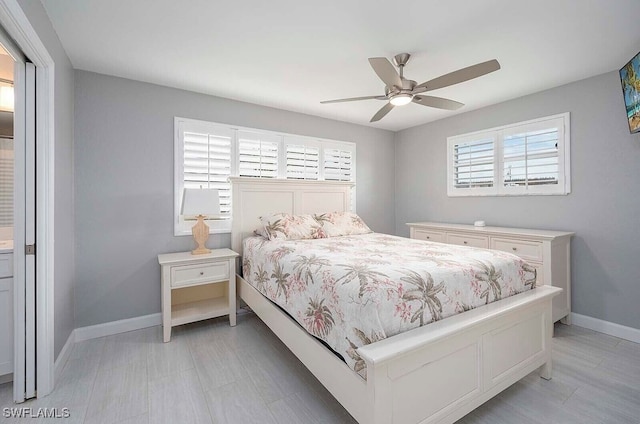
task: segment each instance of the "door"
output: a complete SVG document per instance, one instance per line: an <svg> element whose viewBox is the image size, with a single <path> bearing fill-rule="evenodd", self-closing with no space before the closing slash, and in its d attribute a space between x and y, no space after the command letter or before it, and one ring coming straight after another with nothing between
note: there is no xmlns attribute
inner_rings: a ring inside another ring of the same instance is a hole
<svg viewBox="0 0 640 424"><path fill-rule="evenodd" d="M36 396L36 332L35 239L36 230L35 225L35 145L35 98L36 78L34 64L24 61L16 61L15 74L15 86L14 149L15 154L14 217L14 286L15 290L14 299L15 312L14 359L14 402L20 402Z"/></svg>
<svg viewBox="0 0 640 424"><path fill-rule="evenodd" d="M35 226L36 190L35 176L36 154L36 115L35 98L36 78L35 65L26 61L25 66L25 188L25 329L25 399L36 397L36 265L35 248L36 230Z"/></svg>

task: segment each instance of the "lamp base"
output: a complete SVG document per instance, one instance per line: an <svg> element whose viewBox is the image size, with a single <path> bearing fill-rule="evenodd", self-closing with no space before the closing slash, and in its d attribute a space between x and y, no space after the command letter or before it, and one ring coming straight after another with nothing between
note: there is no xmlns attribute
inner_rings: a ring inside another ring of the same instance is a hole
<svg viewBox="0 0 640 424"><path fill-rule="evenodd" d="M198 248L191 251L192 256L193 255L206 254L211 253L211 249L205 248Z"/></svg>
<svg viewBox="0 0 640 424"><path fill-rule="evenodd" d="M204 221L204 215L197 215L197 223L192 227L192 231L193 237L197 245L197 248L191 251L192 255L205 254L209 253L212 251L206 248L205 244L209 237L209 227Z"/></svg>

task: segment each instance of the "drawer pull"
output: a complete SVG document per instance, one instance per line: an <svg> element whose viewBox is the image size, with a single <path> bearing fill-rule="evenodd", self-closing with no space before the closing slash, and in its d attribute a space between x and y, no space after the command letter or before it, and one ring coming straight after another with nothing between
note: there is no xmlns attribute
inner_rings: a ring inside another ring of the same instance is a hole
<svg viewBox="0 0 640 424"><path fill-rule="evenodd" d="M517 248L516 247L512 247L513 252L514 251L517 251Z"/></svg>
<svg viewBox="0 0 640 424"><path fill-rule="evenodd" d="M430 236L426 236L426 239L429 240L430 238Z"/></svg>
<svg viewBox="0 0 640 424"><path fill-rule="evenodd" d="M468 243L469 242L465 240L464 242L463 240L463 244L467 245Z"/></svg>
<svg viewBox="0 0 640 424"><path fill-rule="evenodd" d="M200 275L203 276L204 274L203 270L202 272L201 270Z"/></svg>

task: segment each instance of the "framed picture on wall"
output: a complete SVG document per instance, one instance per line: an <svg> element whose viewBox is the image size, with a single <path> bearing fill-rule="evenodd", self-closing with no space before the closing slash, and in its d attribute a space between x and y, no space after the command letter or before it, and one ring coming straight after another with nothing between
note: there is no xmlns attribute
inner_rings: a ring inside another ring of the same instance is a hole
<svg viewBox="0 0 640 424"><path fill-rule="evenodd" d="M619 71L622 87L630 133L635 133L640 132L640 53L638 53Z"/></svg>

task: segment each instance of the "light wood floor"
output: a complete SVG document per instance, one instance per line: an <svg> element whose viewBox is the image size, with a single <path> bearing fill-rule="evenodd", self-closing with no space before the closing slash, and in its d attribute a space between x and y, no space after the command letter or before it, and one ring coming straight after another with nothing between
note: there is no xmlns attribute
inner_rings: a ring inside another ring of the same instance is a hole
<svg viewBox="0 0 640 424"><path fill-rule="evenodd" d="M238 316L238 325L232 329L223 318L175 328L171 343L163 344L160 326L83 342L76 344L54 392L50 396L22 404L33 409L44 407L70 408L71 418L66 420L47 420L68 423L233 423L356 423L350 416L258 318L251 314ZM554 342L554 378L549 382L534 374L530 375L461 420L460 423L545 423L640 423L640 345L577 327L557 324ZM12 405L10 384L0 385L0 408ZM17 422L2 418L0 409L0 422ZM39 422L27 419L20 422Z"/></svg>

